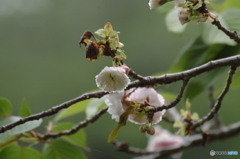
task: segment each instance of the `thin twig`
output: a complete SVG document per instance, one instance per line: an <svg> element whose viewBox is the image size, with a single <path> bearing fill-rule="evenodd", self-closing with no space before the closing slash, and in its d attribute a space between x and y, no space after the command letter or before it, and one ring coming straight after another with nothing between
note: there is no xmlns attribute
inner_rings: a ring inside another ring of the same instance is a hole
<svg viewBox="0 0 240 159"><path fill-rule="evenodd" d="M99 92L86 93L78 97L71 100L65 102L57 106L51 108L45 111L41 112L37 114L34 114L30 116L23 118L17 121L4 126L1 126L0 129L0 133L2 133L15 127L24 123L29 122L27 121L37 120L44 117L53 115L60 111L61 110L67 108L76 103L82 101L92 98L100 98L108 93L103 91L97 91Z"/></svg>
<svg viewBox="0 0 240 159"><path fill-rule="evenodd" d="M230 31L223 26L221 24L219 20L215 18L214 17L214 21L211 23L216 26L217 26L218 29L224 32L227 36L235 41L235 42L240 43L240 35L239 37L236 31Z"/></svg>
<svg viewBox="0 0 240 159"><path fill-rule="evenodd" d="M84 128L85 127L90 123L93 123L94 122L105 113L108 109L108 107L107 107L105 108L104 108L96 114L91 118L84 121L79 122L79 124L78 124L72 128L68 130L66 130L56 133L47 133L42 136L41 139L45 140L49 138L54 138L59 137L65 135L70 135L75 133L80 129Z"/></svg>
<svg viewBox="0 0 240 159"><path fill-rule="evenodd" d="M140 87L153 86L159 84L167 84L182 80L189 79L205 72L211 71L211 70L222 67L235 65L238 66L240 65L240 55L230 57L221 59L213 61L211 61L205 64L195 68L185 71L177 73L170 74L166 74L158 77L149 77L144 80L131 82L127 88L128 89L136 87ZM44 117L53 115L60 111L61 110L67 108L76 103L87 99L94 98L100 98L109 93L102 91L97 91L99 92L86 93L76 98L63 103L57 106L51 108L45 111L23 118L18 121L0 127L0 133L2 133L26 122L34 120L37 120Z"/></svg>
<svg viewBox="0 0 240 159"><path fill-rule="evenodd" d="M171 104L160 106L162 107L157 107L154 111L154 112L161 111L164 109L169 109L177 105L181 99L183 95L185 89L188 83L189 79L185 79L185 81L184 79L179 93L175 99L175 100L170 103Z"/></svg>
<svg viewBox="0 0 240 159"><path fill-rule="evenodd" d="M135 79L140 80L141 81L146 79L142 76L138 74L131 69L130 70L128 75Z"/></svg>
<svg viewBox="0 0 240 159"><path fill-rule="evenodd" d="M235 42L240 43L240 35L239 37L236 31L230 31L221 24L219 20L215 17L214 18L210 12L209 12L205 3L203 3L201 7L196 10L203 15L209 15L209 17L213 20L212 24L216 26L219 30L223 31L229 38L234 40Z"/></svg>
<svg viewBox="0 0 240 159"><path fill-rule="evenodd" d="M144 155L146 156L142 156L142 159L157 159L166 156L170 155L183 150L187 148L189 148L193 146L197 146L201 145L204 140L202 136L202 134L195 134L197 135L188 136L184 137L185 143L182 144L177 147L172 148L168 148L162 149L163 150L157 152L153 152L147 151L143 149L131 147L126 143L116 142L114 141L113 143L116 147L118 151L122 151L122 152L134 154ZM207 135L208 135L209 139L208 142L216 141L217 140L221 140L227 138L232 137L239 134L240 132L240 122L236 122L228 126L224 126L221 130L218 129L209 131Z"/></svg>
<svg viewBox="0 0 240 159"><path fill-rule="evenodd" d="M224 97L229 90L230 85L232 82L232 78L235 73L236 69L236 67L235 66L231 66L231 71L230 69L226 84L222 92L218 97L217 101L214 105L214 106L211 110L207 115L200 119L192 125L190 129L195 129L195 128L200 126L214 117L218 112L221 107L221 104Z"/></svg>

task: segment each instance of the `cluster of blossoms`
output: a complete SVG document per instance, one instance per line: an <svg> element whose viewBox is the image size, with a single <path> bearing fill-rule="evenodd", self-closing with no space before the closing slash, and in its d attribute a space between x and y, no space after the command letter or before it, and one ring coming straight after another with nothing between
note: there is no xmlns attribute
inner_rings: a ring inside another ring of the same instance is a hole
<svg viewBox="0 0 240 159"><path fill-rule="evenodd" d="M165 110L160 111L153 114L154 115L148 114L146 113L153 108L159 107L163 105L164 103L164 98L159 94L152 88L148 88L144 87L143 88L131 89L129 90L116 93L112 93L107 95L107 98L105 102L109 107L108 111L112 116L112 118L119 122L120 117L124 112L129 111L130 111L128 119L130 122L141 125L150 123L155 124L161 121L162 117L162 116L165 112Z"/></svg>
<svg viewBox="0 0 240 159"><path fill-rule="evenodd" d="M116 120L119 124L123 124L120 122L124 121L126 122L127 120L133 123L141 125L140 126L140 128L139 128L141 132L146 132L151 135L155 133L154 129L151 125L156 124L162 120L162 116L163 116L166 110L159 111L155 113L151 111L155 108L160 107L165 104L164 98L159 94L152 88L148 88L144 87L142 88L132 89L125 91L117 92L108 94L105 102L109 107L108 111L112 116L112 118ZM125 120L122 119L125 118Z"/></svg>
<svg viewBox="0 0 240 159"><path fill-rule="evenodd" d="M96 39L92 33L92 32L88 31L84 33L79 42L80 48L82 43L86 48L86 58L90 61L94 61L98 59L99 57L104 56L108 56L112 57L113 67L105 67L95 78L97 86L105 91L110 92L121 91L125 89L130 82L130 80L127 75L129 72L129 68L123 64L122 60L127 58L122 49L123 45L119 40L119 35L118 37L119 32L115 31L110 23L106 23L104 27L105 28L100 29L95 32L95 34L103 38L104 39L100 40ZM91 40L92 36L95 40L93 41Z"/></svg>
<svg viewBox="0 0 240 159"><path fill-rule="evenodd" d="M166 3L172 1L176 2L175 3L175 8L179 9L178 10L178 16L179 22L183 25L192 20L196 20L199 22L203 22L207 20L208 20L211 22L215 19L213 18L217 18L216 16L209 12L208 11L206 8L206 3L208 3L207 1L203 0L150 0L148 4L149 4L150 9L152 9L156 7L161 6Z"/></svg>
<svg viewBox="0 0 240 159"><path fill-rule="evenodd" d="M113 67L105 67L95 78L97 86L104 91L109 92L105 102L109 108L108 111L112 116L112 118L118 122L118 126L113 131L110 135L109 142L113 140L116 136L119 129L126 124L127 121L140 125L140 132L146 132L151 135L155 133L154 129L152 125L156 124L162 120L162 117L166 110L155 112L154 109L163 105L164 105L164 98L159 94L152 88L137 88L124 91L129 84L130 80L128 74L130 71L129 67L123 64L123 60L126 56L121 48L123 44L119 42L118 32L113 29L111 24L107 23L103 29L99 29L94 33L105 39L101 40L97 40L90 31L85 32L81 38L79 44L84 44L86 47L86 57L89 61L93 61L97 59L101 56L108 56L112 57ZM95 41L89 40L94 37Z"/></svg>

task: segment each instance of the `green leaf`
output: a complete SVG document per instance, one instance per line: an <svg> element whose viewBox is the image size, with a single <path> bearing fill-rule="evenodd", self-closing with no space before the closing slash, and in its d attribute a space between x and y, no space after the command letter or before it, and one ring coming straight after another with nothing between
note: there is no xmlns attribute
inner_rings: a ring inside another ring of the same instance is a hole
<svg viewBox="0 0 240 159"><path fill-rule="evenodd" d="M23 99L20 112L19 115L19 116L24 117L30 116L32 114L27 104L25 99Z"/></svg>
<svg viewBox="0 0 240 159"><path fill-rule="evenodd" d="M11 115L12 109L12 105L9 100L8 100L4 98L0 98L0 116L7 116Z"/></svg>
<svg viewBox="0 0 240 159"><path fill-rule="evenodd" d="M30 147L21 147L14 144L15 145L11 145L3 149L0 153L1 159L41 159L41 154L36 150Z"/></svg>
<svg viewBox="0 0 240 159"><path fill-rule="evenodd" d="M205 43L209 45L218 44L226 44L232 46L236 45L236 42L235 42L231 39L223 32L220 30L215 26L208 22L204 22L206 23L203 23L203 27L202 38ZM229 27L226 22L224 18L220 15L219 14L219 18L218 18L222 25L228 29L229 29Z"/></svg>
<svg viewBox="0 0 240 159"><path fill-rule="evenodd" d="M15 136L11 137L7 140L5 141L4 140L4 144L6 142L7 143L9 144L3 145L5 146L0 147L0 152L7 147L13 145L17 145L17 141L11 142L10 143L7 142L15 138ZM2 143L0 142L1 145L3 142Z"/></svg>
<svg viewBox="0 0 240 159"><path fill-rule="evenodd" d="M101 98L100 99L96 98L91 99L89 103L88 102L87 107L85 111L86 113L86 118L90 118L96 114L99 110L105 106L105 103L104 102L106 98L105 97L105 96Z"/></svg>
<svg viewBox="0 0 240 159"><path fill-rule="evenodd" d="M109 36L110 32L114 31L113 30L113 26L112 28L111 22L110 24L109 22L104 25L104 30L105 30L107 35Z"/></svg>
<svg viewBox="0 0 240 159"><path fill-rule="evenodd" d="M183 71L189 69L191 69L195 67L203 64L210 61L211 60L213 60L226 57L229 56L233 56L231 55L236 54L236 52L232 54L232 53L222 51L225 49L225 51L228 49L232 48L232 47L220 44L217 44L209 46L203 43L202 39L200 38L196 38L196 39L189 41L191 42L187 44L179 54L179 55L175 62L169 71L170 72L178 72Z"/></svg>
<svg viewBox="0 0 240 159"><path fill-rule="evenodd" d="M89 100L85 100L80 102L79 102L75 104L74 104L68 108L59 112L54 119L55 122L68 117L76 115L82 112L86 109L87 103L88 105Z"/></svg>
<svg viewBox="0 0 240 159"><path fill-rule="evenodd" d="M180 54L178 58L176 60L172 67L170 68L169 72L178 72L193 68L202 64L202 62L206 53L206 50L210 47L203 43L203 42L200 38L196 38L196 39L190 41L183 49L179 54Z"/></svg>
<svg viewBox="0 0 240 159"><path fill-rule="evenodd" d="M177 120L175 120L173 126L174 127L179 128L177 127L182 127L183 125L183 123L181 121Z"/></svg>
<svg viewBox="0 0 240 159"><path fill-rule="evenodd" d="M63 140L61 140L57 139L59 140L55 140L50 144L49 144L44 148L43 155L44 159L87 159L83 152L76 146L65 141Z"/></svg>
<svg viewBox="0 0 240 159"><path fill-rule="evenodd" d="M240 47L239 45L235 46L229 46L221 44L217 44L209 46L203 43L203 41L199 38L196 39L196 40L186 45L186 47L180 52L180 56L172 67L169 71L170 72L178 72L194 68L205 63L211 61L209 60L214 60L223 58L235 55L240 53ZM226 73L224 68L220 68L222 69L217 69L207 73L200 75L195 78L191 79L185 91L184 97L186 101L187 97L191 101L204 90L212 84L224 73Z"/></svg>
<svg viewBox="0 0 240 159"><path fill-rule="evenodd" d="M108 138L107 142L111 142L112 141L117 137L118 133L118 132L120 129L121 128L125 126L128 119L128 115L133 111L131 110L129 110L125 112L120 116L120 120L117 126L110 134Z"/></svg>
<svg viewBox="0 0 240 159"><path fill-rule="evenodd" d="M199 115L195 112L191 115L191 119L195 121L199 120Z"/></svg>
<svg viewBox="0 0 240 159"><path fill-rule="evenodd" d="M10 130L8 130L0 135L0 142L4 141L5 140L14 135L29 131L37 127L42 123L42 119L38 119L40 120L29 121L23 124L19 125L15 127ZM0 118L0 125L7 125L7 124L15 122L21 119L21 117L13 116L10 117Z"/></svg>
<svg viewBox="0 0 240 159"><path fill-rule="evenodd" d="M106 31L103 29L99 29L94 33L97 35L104 38L106 37Z"/></svg>
<svg viewBox="0 0 240 159"><path fill-rule="evenodd" d="M187 110L180 109L180 113L182 117L182 118L186 118L189 113L189 111Z"/></svg>
<svg viewBox="0 0 240 159"><path fill-rule="evenodd" d="M231 31L237 31L235 32L240 33L240 26L239 28L240 22L240 17L239 19L240 12L240 8L238 9L229 9L221 13L221 15L224 19L228 26ZM240 1L237 2L240 3Z"/></svg>
<svg viewBox="0 0 240 159"><path fill-rule="evenodd" d="M86 135L85 133L82 129L80 130L75 133L71 135L67 135L60 137L67 141L78 146L80 146L86 148ZM74 124L70 123L61 123L57 125L56 125L53 130L53 132L59 132L64 130L68 130L75 126Z"/></svg>
<svg viewBox="0 0 240 159"><path fill-rule="evenodd" d="M171 10L167 13L165 21L166 21L167 28L169 32L171 32L175 34L179 34L183 33L187 25L188 24L183 25L180 23L177 14L178 16L178 10L174 8L174 9Z"/></svg>

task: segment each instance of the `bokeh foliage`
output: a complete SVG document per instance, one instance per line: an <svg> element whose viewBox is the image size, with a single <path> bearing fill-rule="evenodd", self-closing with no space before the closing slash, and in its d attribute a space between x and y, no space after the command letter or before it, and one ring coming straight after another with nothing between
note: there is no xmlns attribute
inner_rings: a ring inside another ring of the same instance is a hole
<svg viewBox="0 0 240 159"><path fill-rule="evenodd" d="M201 24L191 23L183 28L176 24L176 18L171 20L174 14L163 7L150 12L146 1L126 1L114 1L102 0L97 3L93 0L83 1L51 1L43 0L29 3L25 0L17 1L19 2L3 0L0 4L1 51L0 66L1 77L0 82L0 92L2 97L0 104L1 125L8 123L29 115L46 109L78 96L83 93L96 88L94 78L103 67L112 64L108 58L91 63L85 60L84 49L80 49L78 45L79 38L83 32L88 30L95 31L107 22L111 22L116 29L121 31L120 40L125 44L124 49L128 57L125 62L138 73L144 75L151 75L161 71L178 72L198 66L208 61L239 54L239 46L207 22ZM16 158L41 158L40 150L45 158L65 158L70 156L74 158L71 154L76 154L85 158L84 152L90 158L126 158L130 156L116 152L112 146L106 142L109 133L116 124L107 113L99 121L74 135L54 140L52 145L44 144L21 146L21 143L28 141L15 142L0 149L0 156L7 159ZM12 140L11 136L22 132L26 132L41 125L39 131L44 132L49 120L53 120L55 126L54 131L59 131L70 128L73 124L91 116L104 106L103 100L97 101L93 99L76 104L53 117L31 123L24 124L17 131L13 129L6 140ZM192 109L202 115L208 112L207 90L210 85L214 85L217 92L223 85L226 72L223 68L194 78L189 85L185 94L185 99L189 98L192 103ZM212 7L219 19L228 29L240 32L239 24L240 2L233 0L227 0L220 3L216 3ZM238 95L240 71L235 75L231 93L223 104L225 106L220 113L227 124L238 120L236 112L240 111ZM183 154L183 158L193 157L201 153L202 157L209 157L209 150L236 150L240 151L236 137L223 142L221 141L208 145L204 148L192 149ZM129 123L120 133L118 139L127 141L132 145L144 148L146 144L146 137L138 132L136 126ZM160 87L161 91L177 93L179 84ZM169 127L169 125L163 122L163 126ZM179 107L185 107L183 102ZM165 16L158 14L165 12ZM12 116L17 114L21 117Z"/></svg>

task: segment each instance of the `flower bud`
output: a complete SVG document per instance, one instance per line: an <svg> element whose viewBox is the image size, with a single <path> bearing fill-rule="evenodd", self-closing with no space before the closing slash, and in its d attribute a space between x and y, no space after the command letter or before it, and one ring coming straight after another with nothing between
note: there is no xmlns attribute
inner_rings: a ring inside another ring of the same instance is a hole
<svg viewBox="0 0 240 159"><path fill-rule="evenodd" d="M130 69L127 65L123 65L121 66L124 70L125 68L125 73L128 75L130 71Z"/></svg>
<svg viewBox="0 0 240 159"><path fill-rule="evenodd" d="M149 127L149 130L148 128L147 132L149 135L154 135L155 133L155 128L153 127Z"/></svg>

